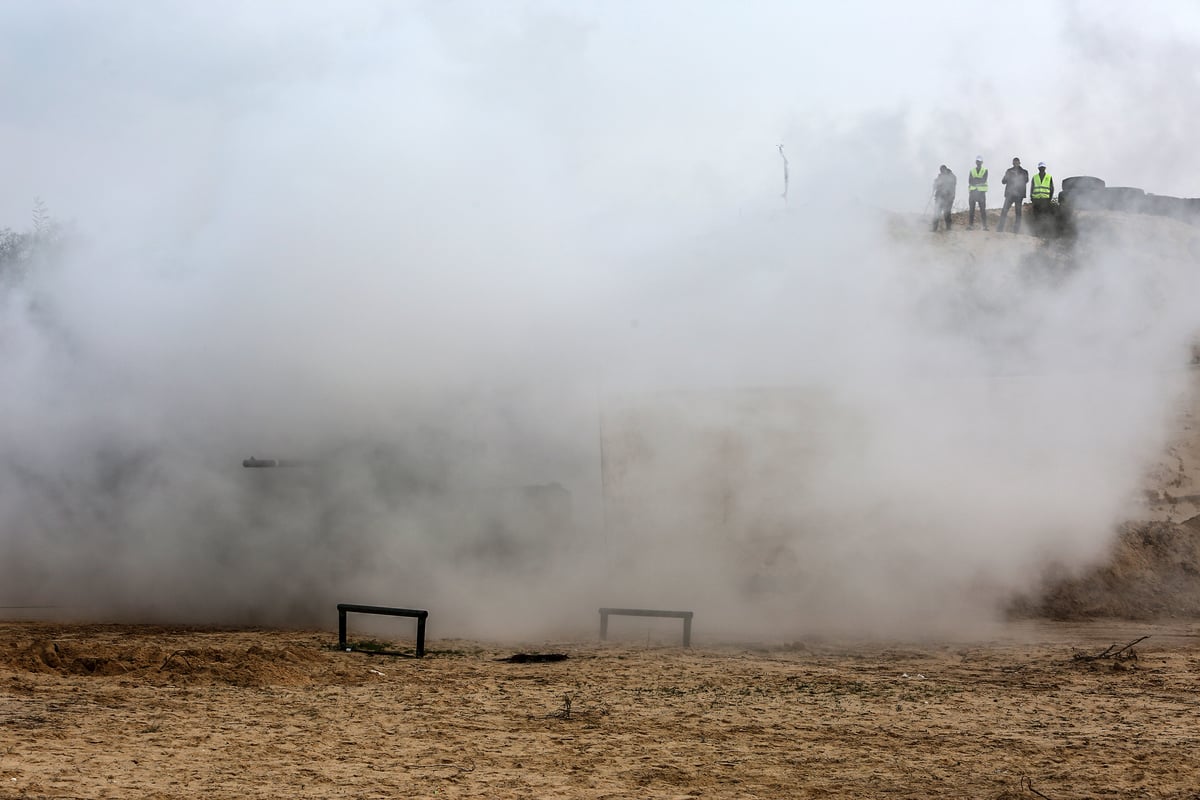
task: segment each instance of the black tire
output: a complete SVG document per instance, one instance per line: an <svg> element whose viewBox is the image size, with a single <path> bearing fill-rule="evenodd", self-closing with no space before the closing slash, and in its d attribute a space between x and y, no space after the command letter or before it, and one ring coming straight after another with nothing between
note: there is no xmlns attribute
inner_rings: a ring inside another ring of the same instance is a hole
<svg viewBox="0 0 1200 800"><path fill-rule="evenodd" d="M1105 182L1101 179L1089 176L1075 176L1063 179L1061 188L1063 192L1076 192L1080 193L1092 191L1103 191L1106 187Z"/></svg>
<svg viewBox="0 0 1200 800"><path fill-rule="evenodd" d="M1103 206L1110 210L1132 213L1141 213L1145 200L1145 191L1139 188L1129 187L1106 187L1103 193Z"/></svg>
<svg viewBox="0 0 1200 800"><path fill-rule="evenodd" d="M1189 208L1188 201L1177 197L1150 194L1146 194L1143 204L1143 213L1151 214L1179 219L1185 219L1189 214Z"/></svg>
<svg viewBox="0 0 1200 800"><path fill-rule="evenodd" d="M1074 210L1094 210L1107 208L1104 197L1104 193L1100 191L1082 191L1075 188L1069 191L1061 190L1058 195L1059 203L1068 206Z"/></svg>
<svg viewBox="0 0 1200 800"><path fill-rule="evenodd" d="M1200 223L1200 198L1188 198L1184 200L1184 212L1186 220L1193 223Z"/></svg>

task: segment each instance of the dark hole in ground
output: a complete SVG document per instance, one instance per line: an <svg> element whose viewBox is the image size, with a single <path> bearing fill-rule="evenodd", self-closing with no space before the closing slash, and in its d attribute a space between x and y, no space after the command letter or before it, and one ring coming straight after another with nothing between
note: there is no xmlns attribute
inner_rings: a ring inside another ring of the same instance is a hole
<svg viewBox="0 0 1200 800"><path fill-rule="evenodd" d="M569 657L565 654L557 653L518 653L507 658L497 659L499 661L509 663L542 663L563 661Z"/></svg>

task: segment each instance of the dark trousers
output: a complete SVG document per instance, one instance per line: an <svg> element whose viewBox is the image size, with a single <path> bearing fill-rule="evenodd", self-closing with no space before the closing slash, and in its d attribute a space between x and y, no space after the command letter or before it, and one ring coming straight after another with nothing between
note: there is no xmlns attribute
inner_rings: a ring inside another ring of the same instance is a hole
<svg viewBox="0 0 1200 800"><path fill-rule="evenodd" d="M1007 215L1011 206L1014 210L1015 214L1015 218L1012 229L1013 233L1019 233L1021 223L1024 201L1024 197L1006 197L1003 206L997 230L999 232L1003 232Z"/></svg>
<svg viewBox="0 0 1200 800"><path fill-rule="evenodd" d="M979 206L983 229L988 230L986 203L986 193L979 191L969 191L969 200L968 225L973 227L975 215L975 206Z"/></svg>
<svg viewBox="0 0 1200 800"><path fill-rule="evenodd" d="M932 230L937 232L939 219L940 218L944 220L946 230L949 230L951 226L951 214L953 202L953 197L935 197L935 206L936 210L932 225Z"/></svg>
<svg viewBox="0 0 1200 800"><path fill-rule="evenodd" d="M1031 200L1031 208L1033 216L1033 233L1040 236L1045 235L1052 229L1051 208L1051 200L1047 198L1040 198Z"/></svg>

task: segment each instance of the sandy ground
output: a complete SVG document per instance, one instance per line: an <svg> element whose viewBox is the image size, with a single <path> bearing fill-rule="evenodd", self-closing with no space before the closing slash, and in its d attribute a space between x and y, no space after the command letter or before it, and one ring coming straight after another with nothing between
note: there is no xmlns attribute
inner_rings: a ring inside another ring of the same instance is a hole
<svg viewBox="0 0 1200 800"><path fill-rule="evenodd" d="M0 623L0 797L183 797L776 798L788 797L1019 798L1200 798L1200 621L1159 623L1013 624L987 642L920 644L811 641L755 646L699 645L691 649L642 641L525 644L518 647L434 639L425 659L338 651L332 632L182 629L141 626ZM1147 634L1131 659L1073 660L1076 653L1094 655ZM522 651L567 653L559 663L506 663L500 659Z"/></svg>

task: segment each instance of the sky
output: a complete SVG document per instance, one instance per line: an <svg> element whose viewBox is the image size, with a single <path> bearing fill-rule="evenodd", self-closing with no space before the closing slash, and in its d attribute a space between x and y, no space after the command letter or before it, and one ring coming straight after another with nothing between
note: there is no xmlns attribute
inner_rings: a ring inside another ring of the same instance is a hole
<svg viewBox="0 0 1200 800"><path fill-rule="evenodd" d="M487 186L488 164L525 145L543 147L541 168L569 169L581 189L614 203L633 184L643 202L705 202L709 192L730 190L747 203L780 182L776 145L783 142L794 160L826 160L830 137L862 138L860 153L837 153L880 169L879 179L855 188L864 198L889 208L919 209L939 162L964 174L977 153L998 168L1019 153L1027 164L1045 160L1060 177L1085 173L1164 194L1197 194L1187 121L1196 81L1197 11L1192 3L1156 3L1147 10L1120 3L1017 3L985 9L957 3L922 2L890 7L858 1L818 10L804 4L763 2L736 7L718 3L159 3L5 3L3 90L6 98L0 140L11 154L0 218L12 227L27 217L32 197L42 197L62 218L93 221L98 209L164 224L196 224L228 190L233 173L311 186L350 149L373 156L368 167L383 183L402 182L413 150L478 167L474 183ZM339 125L339 118L369 121L369 129ZM1144 119L1139 136L1124 122Z"/></svg>
<svg viewBox="0 0 1200 800"><path fill-rule="evenodd" d="M1194 137L1200 11L1191 3L1023 2L976 8L952 2L802 4L785 2L263 2L9 2L0 6L0 147L6 153L0 227L27 229L36 197L72 231L70 247L21 285L4 288L0 332L5 489L0 490L0 526L12 603L55 602L128 617L311 623L330 601L420 605L391 588L400 576L470 634L483 588L519 608L538 608L549 625L620 593L644 603L683 601L700 574L715 585L710 602L741 600L739 583L723 579L724 539L673 562L705 459L704 435L746 440L737 471L742 543L821 526L853 531L820 551L845 586L879 585L889 559L846 566L885 541L910 542L906 558L945 561L931 594L913 600L909 584L868 596L860 612L920 617L995 564L996 595L1025 586L1044 552L1082 564L1100 552L1152 448L1177 387L1128 380L1134 365L1171 367L1193 333L1180 252L1117 241L1085 276L1055 285L1025 284L1014 252L976 258L1007 279L944 269L956 256L916 255L889 242L883 213L923 211L939 163L964 174L979 153L998 175L1011 157L1175 196L1200 195ZM712 402L720 393L766 386L801 387L818 420L766 415L786 441L845 425L851 446L822 445L829 471L782 467L761 414ZM522 489L558 483L570 493L575 528L569 543L543 542L557 603L527 589L534 559L486 550L489 529L543 527L558 502ZM642 435L665 490L624 532L612 530L611 494L600 445L609 436L617 454ZM1091 471L1083 489L1110 498L1083 514L1052 501L1075 480L1048 450L1078 445L1094 426L1112 432L1101 451L1121 467ZM982 379L1083 371L1091 377L1061 388L1005 389L984 422L952 401L978 398ZM308 459L308 468L253 475L235 466L248 455ZM916 474L899 454L928 446L908 436L922 425L948 431ZM975 505L940 503L948 481L989 509L1028 508L981 526ZM1079 398L1100 390L1114 398L1073 427ZM879 402L931 391L908 374L954 386L919 404ZM880 516L902 485L922 502ZM1145 288L1114 264L1145 257ZM820 486L839 504L784 502ZM782 546L801 558L816 537L790 533ZM653 411L675 391L697 399L673 412ZM667 415L658 433L637 430L638 413ZM848 515L837 511L865 493L879 501ZM969 520L980 535L948 547ZM992 464L964 484L966 464ZM779 147L790 164L786 203Z"/></svg>

